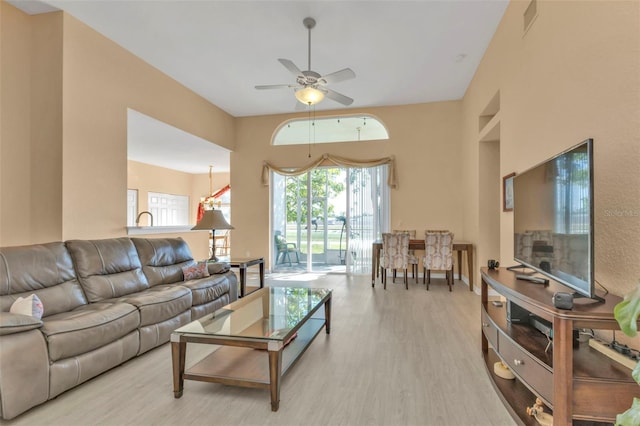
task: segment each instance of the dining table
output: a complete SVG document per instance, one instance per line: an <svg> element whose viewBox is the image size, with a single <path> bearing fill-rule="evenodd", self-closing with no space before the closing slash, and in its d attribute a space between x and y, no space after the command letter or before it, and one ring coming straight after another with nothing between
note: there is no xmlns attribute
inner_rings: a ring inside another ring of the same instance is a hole
<svg viewBox="0 0 640 426"><path fill-rule="evenodd" d="M462 252L466 252L469 278L469 290L473 292L473 244L469 242L453 240L453 250L457 252L458 268L458 278L461 279ZM375 280L379 275L380 255L383 245L382 241L378 240L372 243L372 286L375 282ZM409 250L425 250L425 239L411 239L409 243Z"/></svg>

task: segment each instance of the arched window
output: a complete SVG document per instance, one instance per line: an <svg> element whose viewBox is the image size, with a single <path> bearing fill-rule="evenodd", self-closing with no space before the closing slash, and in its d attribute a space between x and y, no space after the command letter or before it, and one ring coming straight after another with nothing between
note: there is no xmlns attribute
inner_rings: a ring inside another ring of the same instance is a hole
<svg viewBox="0 0 640 426"><path fill-rule="evenodd" d="M275 130L272 140L272 145L293 145L313 143L354 142L368 140L380 140L389 139L388 131L382 122L374 116L366 114L357 114L357 115L321 117L317 118L298 118L285 121Z"/></svg>

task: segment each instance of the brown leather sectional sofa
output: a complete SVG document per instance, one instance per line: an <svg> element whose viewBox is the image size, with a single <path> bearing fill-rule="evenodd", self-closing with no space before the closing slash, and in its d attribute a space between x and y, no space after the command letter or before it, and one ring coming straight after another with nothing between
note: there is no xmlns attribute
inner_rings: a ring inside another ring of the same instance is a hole
<svg viewBox="0 0 640 426"><path fill-rule="evenodd" d="M26 246L0 248L0 416L5 419L10 419L128 360L168 341L172 331L237 299L237 280L235 274L219 264L209 265L210 277L184 281L182 267L196 264L187 244L180 238L149 239L137 238L114 238L101 240L74 240ZM8 312L15 300L35 293L44 305L43 319Z"/></svg>

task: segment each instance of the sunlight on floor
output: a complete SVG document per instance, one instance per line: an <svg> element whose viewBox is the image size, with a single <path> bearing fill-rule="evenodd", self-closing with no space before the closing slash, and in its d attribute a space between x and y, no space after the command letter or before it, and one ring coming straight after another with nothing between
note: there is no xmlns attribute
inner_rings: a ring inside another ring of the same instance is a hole
<svg viewBox="0 0 640 426"><path fill-rule="evenodd" d="M316 280L326 275L327 274L321 273L286 273L278 274L274 273L269 275L268 280L287 281L311 281Z"/></svg>

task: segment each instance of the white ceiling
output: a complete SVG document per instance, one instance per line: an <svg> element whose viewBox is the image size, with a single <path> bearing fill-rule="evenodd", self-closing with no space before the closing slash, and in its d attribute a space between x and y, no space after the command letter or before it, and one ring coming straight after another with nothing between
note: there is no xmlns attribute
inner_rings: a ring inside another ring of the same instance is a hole
<svg viewBox="0 0 640 426"><path fill-rule="evenodd" d="M213 173L229 172L230 167L230 151L210 142L136 111L129 108L128 113L128 127L127 131L128 141L127 147L128 159L157 166L194 174L207 173L209 166L213 166Z"/></svg>
<svg viewBox="0 0 640 426"><path fill-rule="evenodd" d="M254 85L294 83L294 77L278 62L278 58L290 59L302 70L307 69L307 30L301 21L309 15L318 22L311 34L311 69L324 75L349 66L357 77L328 87L355 99L346 112L353 113L364 107L386 106L461 99L464 94L508 4L508 0L318 1L229 1L211 0L189 1L146 0L132 1L96 0L48 0L44 2L16 0L9 2L30 13L40 13L43 6L64 10L235 117L295 112L293 89L257 91ZM339 103L326 99L315 107L317 111L344 108Z"/></svg>

